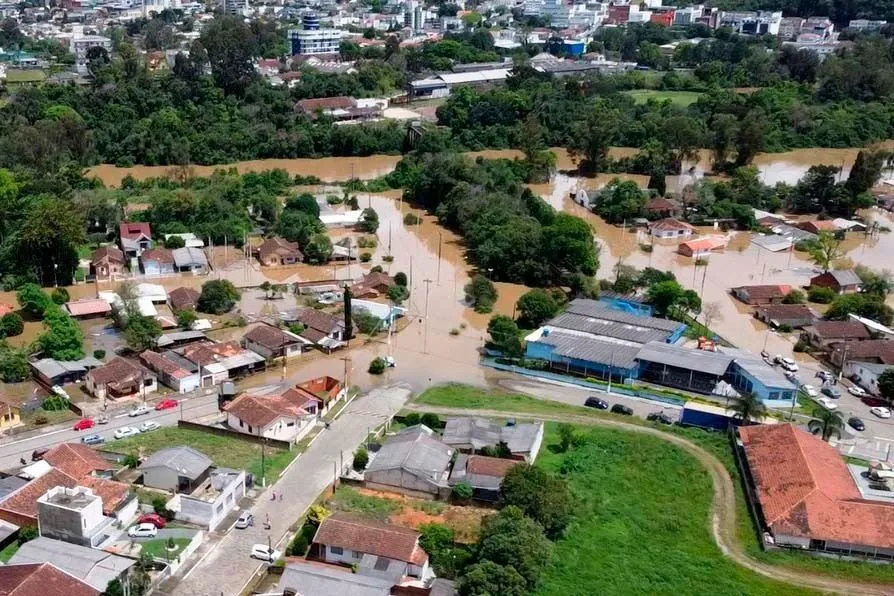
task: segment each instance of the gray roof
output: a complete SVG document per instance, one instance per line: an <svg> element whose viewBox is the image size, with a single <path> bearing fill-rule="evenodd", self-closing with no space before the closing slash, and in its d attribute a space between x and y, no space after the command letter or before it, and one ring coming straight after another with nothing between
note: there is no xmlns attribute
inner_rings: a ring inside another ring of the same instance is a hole
<svg viewBox="0 0 894 596"><path fill-rule="evenodd" d="M783 373L776 368L764 362L761 356L747 351L733 348L723 347L718 347L719 350L733 357L735 363L741 368L760 382L769 388L779 388L785 390L790 390L795 389L795 385L785 377Z"/></svg>
<svg viewBox="0 0 894 596"><path fill-rule="evenodd" d="M453 581L441 578L435 578L431 583L429 596L454 596L456 593L455 585Z"/></svg>
<svg viewBox="0 0 894 596"><path fill-rule="evenodd" d="M564 312L637 326L673 332L683 324L676 321L654 317L631 314L614 308L597 300L579 298L570 302Z"/></svg>
<svg viewBox="0 0 894 596"><path fill-rule="evenodd" d="M587 334L642 344L652 341L663 341L670 336L669 332L640 325L618 322L604 319L585 316L566 312L547 322L545 326L567 329Z"/></svg>
<svg viewBox="0 0 894 596"><path fill-rule="evenodd" d="M176 470L180 476L184 476L193 480L201 476L213 464L212 460L200 452L190 447L181 445L160 450L148 457L140 466L141 470L157 467L165 467Z"/></svg>
<svg viewBox="0 0 894 596"><path fill-rule="evenodd" d="M102 366L102 362L92 357L86 357L82 359L74 361L62 361L49 358L42 359L31 363L32 367L48 378L52 378L72 372L85 372L90 369Z"/></svg>
<svg viewBox="0 0 894 596"><path fill-rule="evenodd" d="M853 367L855 365L867 370L876 374L880 374L887 370L894 368L894 365L885 364L881 363L869 362L864 362L863 361L851 363Z"/></svg>
<svg viewBox="0 0 894 596"><path fill-rule="evenodd" d="M446 482L445 474L449 466L453 452L451 448L434 437L433 431L424 425L417 425L404 429L390 438L378 451L367 469L366 473L396 469L402 469L436 484L440 485Z"/></svg>
<svg viewBox="0 0 894 596"><path fill-rule="evenodd" d="M104 591L110 581L118 577L134 564L135 560L109 553L104 551L44 537L39 537L22 545L9 561L10 565L50 562L60 569L89 584L100 591Z"/></svg>
<svg viewBox="0 0 894 596"><path fill-rule="evenodd" d="M28 483L28 481L15 476L9 476L4 478L0 479L0 500L4 499L9 494L17 490Z"/></svg>
<svg viewBox="0 0 894 596"><path fill-rule="evenodd" d="M207 337L204 332L199 331L187 330L168 333L160 336L157 341L157 345L160 349L181 341L206 339Z"/></svg>
<svg viewBox="0 0 894 596"><path fill-rule="evenodd" d="M208 262L204 253L200 248L187 247L172 250L173 258L177 268L195 266L207 266Z"/></svg>
<svg viewBox="0 0 894 596"><path fill-rule="evenodd" d="M834 270L829 272L835 279L840 286L854 285L858 285L863 282L853 269L848 269L846 270Z"/></svg>
<svg viewBox="0 0 894 596"><path fill-rule="evenodd" d="M477 450L487 446L494 446L501 441L505 442L513 454L527 454L532 452L536 444L538 435L542 432L543 423L539 422L509 425L501 425L494 421L484 418L476 418L463 417L447 419L442 439L445 444L459 446L470 445Z"/></svg>
<svg viewBox="0 0 894 596"><path fill-rule="evenodd" d="M138 240L130 239L131 238L121 237L121 243L122 247L126 250L139 250L140 246Z"/></svg>
<svg viewBox="0 0 894 596"><path fill-rule="evenodd" d="M467 470L469 455L465 454L460 454L455 461L450 476L449 483L453 485L463 482L468 483L470 487L486 490L498 491L504 478L485 474L479 474L469 473Z"/></svg>
<svg viewBox="0 0 894 596"><path fill-rule="evenodd" d="M805 240L814 240L818 238L818 235L784 223L778 223L780 224L773 225L771 229L775 233L783 236L792 238L794 242Z"/></svg>
<svg viewBox="0 0 894 596"><path fill-rule="evenodd" d="M278 587L280 591L290 590L303 596L388 596L395 582L385 579L351 572L349 569L332 566L317 565L301 561L290 561L284 570Z"/></svg>
<svg viewBox="0 0 894 596"><path fill-rule="evenodd" d="M537 342L554 346L553 354L578 359L623 369L632 369L635 365L635 359L639 350L639 346L624 344L613 341L600 339L581 333L569 333L554 329L548 329ZM617 325L613 323L609 325Z"/></svg>
<svg viewBox="0 0 894 596"><path fill-rule="evenodd" d="M733 360L732 356L718 352L694 349L660 342L650 342L641 348L636 356L637 360L657 363L689 370L696 370L708 374L719 376L724 375Z"/></svg>

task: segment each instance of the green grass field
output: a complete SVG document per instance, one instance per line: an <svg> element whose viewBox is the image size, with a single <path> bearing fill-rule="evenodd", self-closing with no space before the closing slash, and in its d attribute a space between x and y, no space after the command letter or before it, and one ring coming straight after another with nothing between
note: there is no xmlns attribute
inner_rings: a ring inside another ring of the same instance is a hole
<svg viewBox="0 0 894 596"><path fill-rule="evenodd" d="M0 562L7 563L15 554L19 550L20 546L17 541L14 541L8 545L0 551Z"/></svg>
<svg viewBox="0 0 894 596"><path fill-rule="evenodd" d="M217 466L244 469L253 474L257 483L261 480L261 445L236 438L216 435L191 429L175 427L163 427L159 429L122 440L111 441L105 446L106 450L128 454L139 455L142 447L143 456L147 456L163 448L178 445L186 445L194 448L208 456ZM268 483L276 478L281 472L294 458L298 450L288 451L268 446L265 453L265 470Z"/></svg>
<svg viewBox="0 0 894 596"><path fill-rule="evenodd" d="M670 100L675 105L681 107L685 107L697 101L701 95L699 92L683 91L668 91L645 89L636 89L623 92L634 98L635 102L639 104L645 103L651 99L658 101Z"/></svg>
<svg viewBox="0 0 894 596"><path fill-rule="evenodd" d="M564 472L572 490L576 515L564 539L558 542L537 594L544 596L575 594L584 585L591 594L688 594L739 595L778 594L797 595L814 593L770 580L740 567L722 555L709 533L707 523L712 494L711 478L697 461L684 451L653 437L609 429L580 427L578 431L589 438L566 454L557 454L550 447L557 442L555 423L550 423L538 464L555 473Z"/></svg>
<svg viewBox="0 0 894 596"><path fill-rule="evenodd" d="M380 521L387 521L390 516L398 512L402 507L400 503L394 500L362 494L353 488L343 485L338 488L333 496L326 504L331 510L353 513Z"/></svg>
<svg viewBox="0 0 894 596"><path fill-rule="evenodd" d="M140 543L142 548L140 552L148 554L160 559L173 559L190 543L190 539L186 538L174 538L175 550L167 550L167 539L160 538L158 539L150 540Z"/></svg>

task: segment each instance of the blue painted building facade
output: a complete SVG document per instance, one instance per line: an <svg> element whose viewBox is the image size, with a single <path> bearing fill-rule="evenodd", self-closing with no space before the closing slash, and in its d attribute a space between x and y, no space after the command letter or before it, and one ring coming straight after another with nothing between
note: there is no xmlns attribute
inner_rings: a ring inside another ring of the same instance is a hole
<svg viewBox="0 0 894 596"><path fill-rule="evenodd" d="M762 362L746 361L737 359L733 361L725 378L738 392L751 392L768 407L775 408L791 407L796 400L797 388L775 369Z"/></svg>

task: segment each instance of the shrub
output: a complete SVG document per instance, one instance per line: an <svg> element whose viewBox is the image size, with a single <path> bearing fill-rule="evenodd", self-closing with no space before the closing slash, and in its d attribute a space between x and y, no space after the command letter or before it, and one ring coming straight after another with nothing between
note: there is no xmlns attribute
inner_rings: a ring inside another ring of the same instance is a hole
<svg viewBox="0 0 894 596"><path fill-rule="evenodd" d="M379 318L364 310L359 310L353 314L352 319L360 332L369 335L373 335L377 333L382 321Z"/></svg>
<svg viewBox="0 0 894 596"><path fill-rule="evenodd" d="M35 526L31 525L25 525L20 528L19 533L17 539L18 544L21 545L25 544L25 543L35 539L39 536L39 531Z"/></svg>
<svg viewBox="0 0 894 596"><path fill-rule="evenodd" d="M792 327L790 325L786 324L781 324L777 326L777 330L782 333L788 333L792 331Z"/></svg>
<svg viewBox="0 0 894 596"><path fill-rule="evenodd" d="M394 258L393 255L387 255L382 257L382 261L388 263L389 263L393 262Z"/></svg>
<svg viewBox="0 0 894 596"><path fill-rule="evenodd" d="M50 421L47 416L43 414L36 414L32 420L34 425L42 425L46 424Z"/></svg>
<svg viewBox="0 0 894 596"><path fill-rule="evenodd" d="M123 465L128 468L134 469L139 466L139 461L136 455L132 454L127 454L123 460Z"/></svg>
<svg viewBox="0 0 894 596"><path fill-rule="evenodd" d="M404 217L403 221L405 225L410 226L414 225L418 225L421 221L420 217L413 213L407 213Z"/></svg>
<svg viewBox="0 0 894 596"><path fill-rule="evenodd" d="M17 313L11 312L0 317L0 337L11 337L19 335L24 331L24 322L21 316Z"/></svg>
<svg viewBox="0 0 894 596"><path fill-rule="evenodd" d="M359 259L362 263L366 263L370 261L372 258L372 254L368 252L364 252L359 255Z"/></svg>
<svg viewBox="0 0 894 596"><path fill-rule="evenodd" d="M460 334L460 330L456 328L451 328L449 332L450 335L453 336L457 336Z"/></svg>
<svg viewBox="0 0 894 596"><path fill-rule="evenodd" d="M185 247L185 240L181 236L173 235L164 240L165 248L170 249L177 249Z"/></svg>
<svg viewBox="0 0 894 596"><path fill-rule="evenodd" d="M653 251L653 246L650 244L641 243L639 246L640 250L641 250L646 253L652 253Z"/></svg>
<svg viewBox="0 0 894 596"><path fill-rule="evenodd" d="M397 272L393 277L395 284L400 286L407 287L408 283L408 278L405 272Z"/></svg>
<svg viewBox="0 0 894 596"><path fill-rule="evenodd" d="M422 424L432 429L436 430L441 426L441 422L437 414L431 413L426 413L422 415L421 420L420 420Z"/></svg>
<svg viewBox="0 0 894 596"><path fill-rule="evenodd" d="M483 313L490 313L497 299L498 295L497 290L493 283L482 275L476 274L464 288L466 301L470 303L474 308L476 312Z"/></svg>
<svg viewBox="0 0 894 596"><path fill-rule="evenodd" d="M453 486L452 492L452 496L460 500L466 500L471 499L473 493L473 489L468 483L464 482L460 482Z"/></svg>
<svg viewBox="0 0 894 596"><path fill-rule="evenodd" d="M379 265L375 265L370 269L370 273L379 273L384 272L383 266Z"/></svg>
<svg viewBox="0 0 894 596"><path fill-rule="evenodd" d="M794 352L805 353L809 353L812 349L809 344L805 340L800 340L794 345L793 350Z"/></svg>
<svg viewBox="0 0 894 596"><path fill-rule="evenodd" d="M806 297L804 292L800 290L794 289L789 292L783 299L783 304L802 304L806 302Z"/></svg>
<svg viewBox="0 0 894 596"><path fill-rule="evenodd" d="M808 299L812 302L822 304L829 304L834 300L836 295L834 291L830 288L818 286L814 286L808 289Z"/></svg>
<svg viewBox="0 0 894 596"><path fill-rule="evenodd" d="M157 514L169 521L173 520L175 516L174 512L166 507L166 499L160 496L153 498L152 505L155 512Z"/></svg>
<svg viewBox="0 0 894 596"><path fill-rule="evenodd" d="M64 304L70 300L69 292L64 288L60 287L53 290L51 294L51 299L55 304L60 305Z"/></svg>
<svg viewBox="0 0 894 596"><path fill-rule="evenodd" d="M374 358L369 365L368 372L369 374L378 375L383 374L386 368L386 364L385 360L379 357Z"/></svg>
<svg viewBox="0 0 894 596"><path fill-rule="evenodd" d="M421 423L421 418L420 414L416 413L411 413L406 415L404 419L404 423L408 426L413 426L417 425Z"/></svg>
<svg viewBox="0 0 894 596"><path fill-rule="evenodd" d="M337 205L343 203L343 198L333 194L326 195L327 204L332 205Z"/></svg>
<svg viewBox="0 0 894 596"><path fill-rule="evenodd" d="M352 464L353 470L361 471L365 469L369 461L369 456L368 452L365 447L361 446L354 454Z"/></svg>
<svg viewBox="0 0 894 596"><path fill-rule="evenodd" d="M102 360L104 359L106 355L106 351L102 349L98 349L93 351L93 357L98 360Z"/></svg>
<svg viewBox="0 0 894 596"><path fill-rule="evenodd" d="M294 537L288 546L285 552L286 556L295 556L299 557L305 555L309 546L308 540L302 531L299 531Z"/></svg>
<svg viewBox="0 0 894 596"><path fill-rule="evenodd" d="M363 236L357 239L357 244L359 248L375 248L377 245L377 241L376 237L372 236Z"/></svg>
<svg viewBox="0 0 894 596"><path fill-rule="evenodd" d="M63 411L68 409L68 402L65 398L58 395L52 395L44 400L42 403L42 409L49 411Z"/></svg>

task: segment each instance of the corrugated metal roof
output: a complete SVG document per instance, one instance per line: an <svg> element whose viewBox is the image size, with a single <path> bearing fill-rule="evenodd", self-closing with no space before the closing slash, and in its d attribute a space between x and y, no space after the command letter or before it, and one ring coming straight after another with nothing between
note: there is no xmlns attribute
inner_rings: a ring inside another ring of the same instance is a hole
<svg viewBox="0 0 894 596"><path fill-rule="evenodd" d="M367 469L367 473L395 469L403 469L436 484L446 483L446 472L450 463L453 450L433 436L433 432L425 426L419 425L402 430L392 437L381 447Z"/></svg>
<svg viewBox="0 0 894 596"><path fill-rule="evenodd" d="M718 376L724 375L733 360L732 356L718 352L714 352L689 348L658 342L651 342L641 348L636 356L638 360L658 363L689 370L694 370Z"/></svg>
<svg viewBox="0 0 894 596"><path fill-rule="evenodd" d="M602 302L595 300L578 298L570 302L565 312L593 318L598 318L611 321L672 332L679 328L682 324L676 321L654 317L634 315L611 307Z"/></svg>
<svg viewBox="0 0 894 596"><path fill-rule="evenodd" d="M719 350L733 357L736 364L746 372L768 388L778 388L787 390L791 390L795 389L795 385L790 381L777 369L763 361L759 355L743 350L725 347L720 347Z"/></svg>
<svg viewBox="0 0 894 596"><path fill-rule="evenodd" d="M618 339L638 344L643 344L653 341L664 341L670 336L670 332L643 326L597 318L567 312L558 316L547 323L547 328L557 328L566 329L592 335Z"/></svg>
<svg viewBox="0 0 894 596"><path fill-rule="evenodd" d="M622 369L630 369L636 366L636 356L639 351L640 347L573 334L564 333L556 330L542 336L540 342L554 347L554 354L561 356L583 360Z"/></svg>

